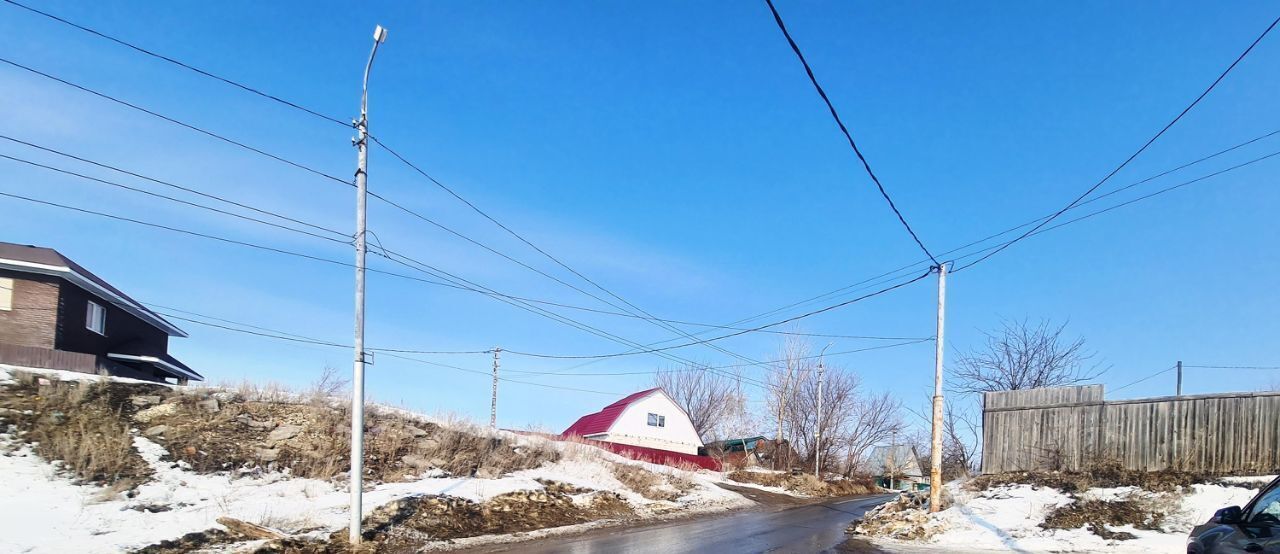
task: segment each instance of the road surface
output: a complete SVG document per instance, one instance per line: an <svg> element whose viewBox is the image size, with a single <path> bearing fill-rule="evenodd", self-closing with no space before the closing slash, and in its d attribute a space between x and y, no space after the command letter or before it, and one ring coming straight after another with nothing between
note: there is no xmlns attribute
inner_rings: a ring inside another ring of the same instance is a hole
<svg viewBox="0 0 1280 554"><path fill-rule="evenodd" d="M481 547L467 552L560 553L582 554L593 553L655 553L670 554L703 552L762 553L878 552L868 545L848 541L845 531L851 522L873 507L891 499L892 495L837 499L820 503L773 510L750 510L703 518L698 518L634 527L600 529L579 535Z"/></svg>

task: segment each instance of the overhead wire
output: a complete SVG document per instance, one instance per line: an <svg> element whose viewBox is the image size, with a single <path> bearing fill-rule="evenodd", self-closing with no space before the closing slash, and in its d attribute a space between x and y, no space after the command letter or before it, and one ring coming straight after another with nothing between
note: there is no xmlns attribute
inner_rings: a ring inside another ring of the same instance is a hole
<svg viewBox="0 0 1280 554"><path fill-rule="evenodd" d="M0 158L79 178L83 180L106 185L154 197L247 221L253 222L271 227L341 244L350 244L351 240L344 240L300 229L213 207L173 197L120 183L103 179L13 156L0 153Z"/></svg>
<svg viewBox="0 0 1280 554"><path fill-rule="evenodd" d="M281 331L271 333L217 324L165 313L161 314L166 317L210 327L276 340L280 340L347 349L352 348L350 345L303 337ZM465 372L486 375L492 375L488 372L401 355L398 350L378 349L367 349L388 357ZM545 388L614 396L620 396L621 393L610 392L524 381L499 376L498 380L506 382Z"/></svg>
<svg viewBox="0 0 1280 554"><path fill-rule="evenodd" d="M241 89L261 97L304 112L327 121L333 122L345 127L350 125L341 119L326 115L296 103L265 92L237 81L213 73L116 37L13 0L4 0L5 2L28 11L75 28L126 47L146 55L156 58Z"/></svg>
<svg viewBox="0 0 1280 554"><path fill-rule="evenodd" d="M173 182L148 176L116 166L50 147L30 142L0 133L0 138L12 142L62 157L74 160L178 190L224 203L261 214L266 215L346 238L350 235L332 228L290 217L274 211L266 210L244 203L232 200L225 197L204 192L194 188L177 184Z"/></svg>
<svg viewBox="0 0 1280 554"><path fill-rule="evenodd" d="M286 106L297 109L325 120L346 126L342 120L322 114L314 110L265 92L236 80L225 77L86 26L12 0L4 0L12 5L110 41L151 57L162 60ZM398 159L426 177L481 215L559 265L603 291L644 314L650 322L689 338L694 338L682 330L653 316L587 277L503 224L451 189L432 177L374 136L369 136L373 141ZM10 64L68 85L206 134L295 166L349 184L349 182L266 152L121 100L8 60L3 60ZM373 192L373 196L505 258L544 275L549 275L443 226ZM751 361L751 359L716 345L708 344L712 348L740 359ZM580 292L586 292L576 287L571 287ZM558 282L567 284L555 277Z"/></svg>
<svg viewBox="0 0 1280 554"><path fill-rule="evenodd" d="M141 106L89 88L5 58L0 57L0 61L77 89L206 135L326 178L348 185L353 183L300 163L282 157L225 136L159 113ZM495 250L450 229L376 193L370 195L433 224L505 258L564 284L565 282ZM635 306L586 277L500 223L497 223L503 228L565 268L630 306ZM687 337L692 338L689 334L642 311L648 317L643 319ZM744 360L751 359L718 346L707 343L710 347ZM382 148L387 146L371 136ZM396 158L408 162L396 152ZM498 221L485 214L494 223ZM613 307L623 309L615 304L609 303ZM572 287L576 290L583 292L579 287ZM476 210L482 212L472 204L468 202ZM592 298L600 298L592 294Z"/></svg>
<svg viewBox="0 0 1280 554"><path fill-rule="evenodd" d="M1277 17L1225 70L1187 106L1132 154L1107 174L1099 181L1087 189L1065 206L1018 237L981 257L953 270L955 272L964 270L986 260L1034 233L1078 204L1103 185L1145 151L1213 91L1231 72L1280 22L1280 17Z"/></svg>
<svg viewBox="0 0 1280 554"><path fill-rule="evenodd" d="M932 254L912 228L887 192L880 180L876 175L825 91L817 79L811 67L800 48L787 28L780 14L774 5L772 0L765 0L777 26L787 41L791 49L802 65L810 82L827 107L832 117L860 162L864 170L874 183L881 195L902 225L922 251L928 256L935 266L940 265L936 257Z"/></svg>
<svg viewBox="0 0 1280 554"><path fill-rule="evenodd" d="M1113 393L1146 381L1174 370L1178 367L1175 365L1142 378L1112 390Z"/></svg>
<svg viewBox="0 0 1280 554"><path fill-rule="evenodd" d="M5 58L0 57L0 62L29 72L118 104L149 115L241 148L278 161L313 174L345 185L354 186L353 182L345 180L315 168L268 152L232 138L168 116L144 107L53 75Z"/></svg>
<svg viewBox="0 0 1280 554"><path fill-rule="evenodd" d="M114 215L30 198L7 193L0 193L0 195L66 209L168 230L177 232L289 255L297 256L327 263L347 266L351 264L309 255L210 235ZM1059 224L1052 227L1039 230L1035 234L1059 228L1112 210L1122 206L1131 204L1186 185L1213 177L1280 154L1280 151L1246 162L1151 193ZM821 310L765 326L746 329L738 333L755 331L761 328L785 323L792 320L812 315ZM383 270L379 272L415 280L423 279ZM424 280L429 283L442 284L437 281ZM977 255L983 251L979 251L966 256ZM464 286L451 285L457 288L469 288ZM718 340L725 337L718 337L710 340ZM998 244L987 249L997 248ZM922 279L924 275L916 278L916 280ZM837 307L848 303L840 303ZM681 346L669 347L676 348Z"/></svg>
<svg viewBox="0 0 1280 554"><path fill-rule="evenodd" d="M731 323L730 325L736 325L749 321L769 316L788 309L813 303L820 300L856 290L860 287L878 279L887 278L893 279L896 274L911 271L928 263L929 259L923 259L848 285ZM1103 194L1085 200L1072 209L1077 209L1081 206L1095 202L1176 172L1204 162L1276 135L1280 133L1280 129L1269 132L1164 171ZM971 247L1048 219L1053 214L1049 214L1000 231L943 252L939 255L949 256ZM1234 166L1228 170L1236 169L1242 166ZM1256 159L1248 163L1262 161Z"/></svg>

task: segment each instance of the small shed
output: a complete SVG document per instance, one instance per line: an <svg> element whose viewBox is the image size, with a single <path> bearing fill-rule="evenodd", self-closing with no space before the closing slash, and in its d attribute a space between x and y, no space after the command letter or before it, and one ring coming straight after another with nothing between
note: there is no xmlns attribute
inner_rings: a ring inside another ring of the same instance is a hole
<svg viewBox="0 0 1280 554"><path fill-rule="evenodd" d="M711 442L706 445L705 450L708 455L719 458L727 465L741 467L760 465L761 460L758 454L757 447L768 441L762 436L753 436L755 437L734 438Z"/></svg>
<svg viewBox="0 0 1280 554"><path fill-rule="evenodd" d="M875 446L868 458L868 471L882 488L893 490L924 490L928 488L928 483L921 469L918 454L913 445L899 444Z"/></svg>

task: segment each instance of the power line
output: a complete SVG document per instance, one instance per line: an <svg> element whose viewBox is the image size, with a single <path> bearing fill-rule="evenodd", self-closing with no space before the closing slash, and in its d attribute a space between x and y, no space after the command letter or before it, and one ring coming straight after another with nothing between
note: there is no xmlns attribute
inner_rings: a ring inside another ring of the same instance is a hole
<svg viewBox="0 0 1280 554"><path fill-rule="evenodd" d="M1232 369L1255 370L1280 370L1280 366L1227 366L1205 365L1184 365L1183 368L1212 369Z"/></svg>
<svg viewBox="0 0 1280 554"><path fill-rule="evenodd" d="M136 224L236 245L336 265L351 267L348 263L312 255L209 234L76 207L4 192L0 192L0 196L17 199L39 204ZM448 280L454 279L463 281L473 286L458 285L455 281L445 285L477 292L539 315L617 342L624 345L633 347L638 344L550 311L511 300L510 297L425 264L418 263L427 268L438 272L444 276L410 265L405 266ZM385 274L433 284L441 284L440 282L403 275L398 273L370 268L370 272ZM677 362L689 363L693 362L664 353L658 354ZM758 386L766 386L762 383L752 381Z"/></svg>
<svg viewBox="0 0 1280 554"><path fill-rule="evenodd" d="M510 235L569 272L601 291L631 308L634 312L597 296L517 260L483 245L480 246L533 271L615 308L632 314L641 319L689 339L694 339L694 336L655 316L598 283L503 223L437 179L374 136L370 136L373 142L420 175L443 190ZM760 362L714 344L704 343L709 347L728 355L759 365ZM479 245L476 241L463 237L464 239ZM417 216L431 223L440 226L421 216ZM403 210L409 210L392 203Z"/></svg>
<svg viewBox="0 0 1280 554"><path fill-rule="evenodd" d="M138 224L245 246L337 265L350 266L350 264L309 255L256 244L239 241L123 217L59 204L1 192L0 195L42 204L134 223ZM1059 224L1051 227L1038 230L1034 234L1050 231L1157 195L1237 169L1280 154L1276 152L1271 154L1154 192ZM778 325L856 301L861 298L859 298L790 319L707 340L717 340ZM477 290L470 287L418 278L388 271L370 269L373 271L403 278L467 290ZM494 297L504 296L490 291L476 291ZM867 297L904 285L902 284L873 293ZM979 254L984 251L978 251L963 257L969 257ZM686 345L678 345L658 350L678 348ZM987 251L1000 246L996 245L988 248ZM554 357L549 355L540 355L540 357ZM926 274L915 279L922 279ZM648 353L642 351L634 353ZM570 357L553 356L563 358Z"/></svg>
<svg viewBox="0 0 1280 554"><path fill-rule="evenodd" d="M15 6L116 43L141 53L170 63L236 87L248 92L281 104L307 113L317 117L347 127L347 123L340 119L325 115L295 103L267 93L234 80L207 71L170 57L153 51L96 30L12 0L3 0L8 3Z"/></svg>
<svg viewBox="0 0 1280 554"><path fill-rule="evenodd" d="M314 168L273 154L228 137L159 113L149 109L52 75L5 58L0 57L1 62L46 78L135 110L200 133L297 168L327 179L350 186L355 186L351 182Z"/></svg>
<svg viewBox="0 0 1280 554"><path fill-rule="evenodd" d="M1025 233L974 261L954 270L960 271L982 262L1032 234L1079 203L1108 181L1148 148L1179 121L1206 97L1272 30L1280 21L1278 17L1202 92L1176 116L1147 141L1136 151L1100 180L1064 207Z"/></svg>
<svg viewBox="0 0 1280 554"><path fill-rule="evenodd" d="M638 352L643 346L638 343L573 319L502 295L490 295L495 299L530 312L578 329L637 350L633 353L652 353L677 362L697 365L692 361L667 353L665 348L647 352ZM426 265L419 261L394 253L387 255L388 251L384 251L383 255L392 261L413 269L450 281L456 280L492 293L493 290L460 277ZM767 383L744 378L742 380L750 382L756 386L769 387ZM549 355L541 355L537 357L560 357ZM504 347L504 352L510 351Z"/></svg>
<svg viewBox="0 0 1280 554"><path fill-rule="evenodd" d="M531 357L562 359L585 359L610 358L640 354L662 352L708 342L721 340L754 331L787 323L836 309L889 292L916 282L928 277L932 272L927 272L914 278L853 299L778 321L752 328L707 339L702 339L697 341L659 348L651 348L642 350L596 355L554 355L515 351L504 348L504 352Z"/></svg>
<svg viewBox="0 0 1280 554"><path fill-rule="evenodd" d="M1117 388L1111 391L1114 393L1129 387L1146 381L1158 376L1174 370L1178 367L1175 365L1140 379Z"/></svg>
<svg viewBox="0 0 1280 554"><path fill-rule="evenodd" d="M274 340L279 340L348 349L352 346L316 339L307 338L280 331L269 333L216 324L169 314L162 314L166 317L197 324ZM487 372L400 355L397 350L374 349L367 349L375 352L379 352L386 356L408 361L465 372L489 375ZM561 390L617 396L621 393L609 392L544 384L503 378L499 379L503 381L532 386Z"/></svg>
<svg viewBox="0 0 1280 554"><path fill-rule="evenodd" d="M1098 196L1090 198L1077 205L1074 209L1103 199L1181 170L1204 162L1273 136L1280 134L1280 129L1272 131L1199 158L1140 180ZM928 262L928 259L922 259L861 281L768 311L733 323L738 324L774 314L795 307L815 302L821 299L846 293L874 280L890 276L910 270ZM1051 214L1006 229L943 252L941 255L946 256L1031 225L1049 218ZM1256 159L1243 165L1261 160ZM1242 166L1236 166L1228 169L1236 169Z"/></svg>
<svg viewBox="0 0 1280 554"><path fill-rule="evenodd" d="M1136 198L1066 221L1050 227L1037 230L1031 235L1036 235L1057 229L1067 225L1073 224L1113 210L1175 190L1237 169L1280 155L1280 151L1278 151L1206 175L1182 182ZM978 255L984 252L1000 247L1000 243L975 252L956 258L957 261ZM903 268L882 274L881 276L898 273L905 269L918 265L918 263L907 266ZM805 304L813 300L812 299L796 303L773 311L776 312L797 305ZM755 319L762 316L752 316L754 317L741 320L738 323ZM816 299L831 295L833 293L827 293L814 298ZM1090 202L1100 199L1111 194L1110 192L1107 195L1101 196L1089 201ZM965 247L961 247L945 253L949 254L964 248ZM876 277L862 281L864 283L877 278ZM1243 145L1239 145L1228 150L1232 150ZM858 285L858 283L849 287L845 287L845 289ZM667 341L662 341L654 344L660 344ZM1260 139L1255 139L1248 142L1253 142ZM1269 133L1266 137L1276 133ZM766 316L770 313L766 311ZM844 289L838 289L834 292Z"/></svg>
<svg viewBox="0 0 1280 554"><path fill-rule="evenodd" d="M345 126L342 120L325 115L236 81L199 68L192 65L74 22L11 0L6 0L10 4L116 43L146 55L159 59L231 85L262 97L305 112L317 117ZM690 339L693 336L641 309L593 281L506 226L442 183L435 179L375 137L371 137L378 145L484 217L561 266L605 292L647 316L642 318ZM289 164L349 184L349 182L284 159L154 112L8 60L3 61L62 83L209 135ZM544 275L549 275L443 226L375 193L373 196L505 258ZM747 361L753 360L715 345L707 344L715 349ZM585 292L556 278L550 277L581 292ZM595 295L589 295L599 300Z"/></svg>
<svg viewBox="0 0 1280 554"><path fill-rule="evenodd" d="M0 158L79 178L88 181L115 187L189 206L240 219L333 242L349 245L349 241L339 239L244 215L217 208L196 203L107 180L98 178L67 170L4 154L0 154Z"/></svg>
<svg viewBox="0 0 1280 554"><path fill-rule="evenodd" d="M546 372L507 370L509 372L536 375L563 376L614 376L652 374L671 371L680 372L700 371L706 369L729 369L749 366L753 364L727 364L729 365L701 366L679 370L658 370L623 372ZM830 353L824 355L829 357L911 345L933 341L929 338L898 343ZM819 354L788 359L765 360L764 364L774 364L797 360L820 358Z"/></svg>
<svg viewBox="0 0 1280 554"><path fill-rule="evenodd" d="M826 105L830 113L866 172L873 182L900 222L921 250L928 256L935 266L939 265L938 261L923 243L916 233L907 222L902 214L889 195L879 179L870 167L869 163L857 145L850 132L823 88L816 78L814 73L798 45L792 37L779 13L771 0L765 0L774 18L775 22L803 67L810 81L818 94Z"/></svg>
<svg viewBox="0 0 1280 554"><path fill-rule="evenodd" d="M199 68L187 63L44 11L39 10L12 0L4 0L15 6L113 42L149 56L168 62L259 96L302 111L325 120L346 126L342 120L329 116L239 82ZM523 237L432 177L375 137L369 137L380 146L486 218L523 242L598 288L639 311L639 308L589 279ZM181 122L154 112L8 60L3 60L13 65L79 89L204 133L273 158L345 183L347 182L243 144ZM599 300L599 298L563 281L444 226L377 194L370 194L374 197L500 256ZM652 322L687 337L692 336L661 321L647 312L640 311ZM750 359L715 345L709 345L721 351L744 360Z"/></svg>
<svg viewBox="0 0 1280 554"><path fill-rule="evenodd" d="M1052 226L1038 229L1028 235L1033 236L1106 213L1153 197L1239 169L1280 155L1280 151L1276 151L1254 159L1186 181L1181 182L1126 201L1119 203ZM1003 243L999 243L956 258L957 261L1001 248L1023 238L1023 236Z"/></svg>
<svg viewBox="0 0 1280 554"><path fill-rule="evenodd" d="M343 237L349 237L346 233L330 228L287 216L273 211L265 210L249 205L168 181L155 178L128 170L109 164L97 161L56 149L9 136L0 134L0 138L12 142L70 159L89 164L105 169L151 182L252 211Z"/></svg>

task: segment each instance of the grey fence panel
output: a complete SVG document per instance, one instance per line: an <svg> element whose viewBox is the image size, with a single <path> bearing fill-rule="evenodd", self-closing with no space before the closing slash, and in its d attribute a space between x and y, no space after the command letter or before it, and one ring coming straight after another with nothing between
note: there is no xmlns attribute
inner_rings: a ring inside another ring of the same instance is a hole
<svg viewBox="0 0 1280 554"><path fill-rule="evenodd" d="M1170 468L1213 473L1280 473L1280 392L1242 393L1155 398L1105 402L1101 386L1092 386L996 392L984 395L983 432L983 473L1054 469L1079 470L1101 463L1118 463L1124 468L1150 471Z"/></svg>

